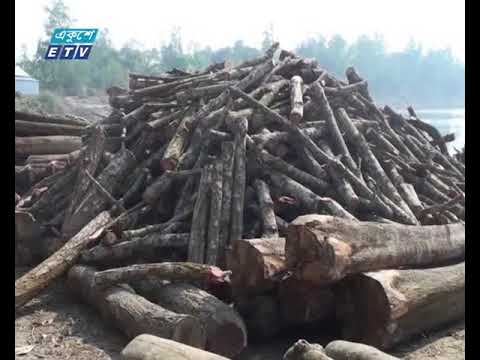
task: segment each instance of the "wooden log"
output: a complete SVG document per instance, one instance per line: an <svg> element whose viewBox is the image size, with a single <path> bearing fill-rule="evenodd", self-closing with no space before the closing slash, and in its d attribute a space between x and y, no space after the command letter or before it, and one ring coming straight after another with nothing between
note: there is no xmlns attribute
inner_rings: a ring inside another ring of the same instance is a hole
<svg viewBox="0 0 480 360"><path fill-rule="evenodd" d="M227 256L227 268L232 271L231 281L234 292L239 294L262 293L272 289L277 281L276 276L285 271L285 238L262 238L260 239L242 240L237 240L232 243L232 247Z"/></svg>
<svg viewBox="0 0 480 360"><path fill-rule="evenodd" d="M84 263L91 263L114 262L124 260L134 256L148 253L152 253L155 249L162 248L174 248L185 249L188 247L189 235L188 233L183 233L163 234L158 232L154 232L140 237L134 238L128 241L123 241L113 245L98 245L82 252L81 261Z"/></svg>
<svg viewBox="0 0 480 360"><path fill-rule="evenodd" d="M224 356L234 357L240 353L247 345L247 334L245 325L242 319L234 309L207 292L189 284L181 283L162 285L157 281L154 283L141 283L138 287L138 291L147 298L161 306L171 311L178 313L190 315L199 319L205 328L207 337L205 350Z"/></svg>
<svg viewBox="0 0 480 360"><path fill-rule="evenodd" d="M206 239L208 227L208 215L210 199L210 185L212 177L213 165L210 164L204 167L198 188L197 194L197 198L195 203L192 221L191 233L188 251L188 260L192 262L204 263L205 259Z"/></svg>
<svg viewBox="0 0 480 360"><path fill-rule="evenodd" d="M142 334L133 339L121 352L122 359L127 360L162 360L166 359L173 360L228 360L228 358L186 345L182 343L147 334Z"/></svg>
<svg viewBox="0 0 480 360"><path fill-rule="evenodd" d="M38 258L42 251L42 236L45 230L32 214L24 210L19 210L15 209L15 252L17 256L19 265L33 265Z"/></svg>
<svg viewBox="0 0 480 360"><path fill-rule="evenodd" d="M246 136L248 129L248 122L246 118L240 118L238 122L236 123L237 131L235 135L235 143L234 166L233 176L234 180L232 190L231 209L231 222L229 243L242 238L243 231L244 198L246 183Z"/></svg>
<svg viewBox="0 0 480 360"><path fill-rule="evenodd" d="M106 287L120 283L136 281L150 277L164 280L189 282L187 281L199 281L217 283L224 282L228 274L215 266L184 262L166 262L162 263L138 264L125 267L111 269L94 273L95 284L102 287Z"/></svg>
<svg viewBox="0 0 480 360"><path fill-rule="evenodd" d="M80 156L84 148L74 151L70 153L64 154L54 154L36 155L32 155L28 156L25 162L27 164L43 163L47 163L53 161L64 161L68 164L75 162Z"/></svg>
<svg viewBox="0 0 480 360"><path fill-rule="evenodd" d="M334 146L335 155L342 155L342 159L347 167L356 175L360 177L360 172L350 153L350 152L341 133L334 114L323 89L316 81L310 87L312 95L312 99L326 115L326 119L327 125L332 142Z"/></svg>
<svg viewBox="0 0 480 360"><path fill-rule="evenodd" d="M39 122L49 124L59 124L73 126L85 126L89 124L86 120L76 116L66 115L68 116L50 115L33 112L17 111L16 109L15 114L15 120L18 120L34 122Z"/></svg>
<svg viewBox="0 0 480 360"><path fill-rule="evenodd" d="M231 214L231 207L232 191L234 183L234 179L233 175L234 169L234 165L235 143L230 141L228 142L223 142L221 146L221 157L223 164L222 202L219 237L219 252L220 254L219 265L222 269L226 262L226 251L229 244L230 238Z"/></svg>
<svg viewBox="0 0 480 360"><path fill-rule="evenodd" d="M318 344L309 344L306 340L300 339L289 348L283 356L282 360L335 360L326 355L324 348Z"/></svg>
<svg viewBox="0 0 480 360"><path fill-rule="evenodd" d="M291 109L289 118L292 123L297 124L302 120L303 116L303 79L299 76L293 76L290 80L290 99Z"/></svg>
<svg viewBox="0 0 480 360"><path fill-rule="evenodd" d="M379 350L374 347L368 345L341 340L337 340L329 343L325 348L325 353L332 358L336 360L348 360L352 359L361 360L401 360L398 358L390 355L383 352Z"/></svg>
<svg viewBox="0 0 480 360"><path fill-rule="evenodd" d="M15 135L20 136L44 136L53 135L76 136L80 136L84 133L85 129L84 127L68 125L43 123L39 122L34 122L19 120L15 120Z"/></svg>
<svg viewBox="0 0 480 360"><path fill-rule="evenodd" d="M96 126L88 141L85 151L82 152L79 164L80 169L77 174L74 186L72 190L72 195L69 206L66 210L62 226L62 232L65 238L74 234L84 223L78 224L71 222L77 220L73 215L78 208L86 192L92 183L85 174L84 172L87 171L91 174L95 174L102 158L105 147L106 137L101 127Z"/></svg>
<svg viewBox="0 0 480 360"><path fill-rule="evenodd" d="M258 179L254 181L254 186L256 190L258 202L262 217L262 237L271 238L279 238L278 229L275 216L274 208L274 204L270 194L269 186L263 181Z"/></svg>
<svg viewBox="0 0 480 360"><path fill-rule="evenodd" d="M415 216L400 195L397 190L388 177L368 145L364 137L353 125L350 119L344 109L340 108L337 112L337 117L339 120L342 127L350 141L356 145L357 150L363 159L368 170L375 179L380 188L390 200L399 205L403 213L397 208L392 209L406 223L412 225L418 224L418 221Z"/></svg>
<svg viewBox="0 0 480 360"><path fill-rule="evenodd" d="M353 220L357 219L333 199L325 197L321 197L299 183L288 177L277 173L270 173L269 177L275 188L280 190L283 194L295 199L299 202L300 207L307 212L320 212Z"/></svg>
<svg viewBox="0 0 480 360"><path fill-rule="evenodd" d="M219 237L220 233L220 226L222 202L223 172L223 161L219 159L215 163L212 172L212 180L210 184L210 203L209 218L206 249L205 258L205 263L212 265L220 265L221 260L223 257L221 253L224 249L220 247L220 241Z"/></svg>
<svg viewBox="0 0 480 360"><path fill-rule="evenodd" d="M348 278L338 284L337 295L337 306L340 324L342 331L342 338L353 341L357 341L383 349L388 349L400 342L407 340L413 336L446 325L451 322L462 319L465 314L465 262L456 265L420 270L386 270L356 275Z"/></svg>
<svg viewBox="0 0 480 360"><path fill-rule="evenodd" d="M59 250L20 278L15 281L15 308L22 306L28 302L45 288L49 286L51 282L60 276L72 266L80 255L82 250L89 244L97 239L99 232L103 231L104 227L112 220L108 212L104 211L98 215L85 226Z"/></svg>
<svg viewBox="0 0 480 360"><path fill-rule="evenodd" d="M205 330L199 320L189 315L175 313L153 303L138 295L130 288L126 286L115 286L103 289L96 285L94 280L95 270L89 267L78 265L72 268L68 274L68 284L70 289L81 296L83 300L97 309L105 320L112 324L130 339L141 334L147 333L165 338L174 340L200 348L204 348L206 339Z"/></svg>
<svg viewBox="0 0 480 360"><path fill-rule="evenodd" d="M21 137L15 137L15 153L23 155L31 155L54 154L64 154L72 152L81 148L82 144L81 138L77 136L66 136L56 135L54 136L43 136Z"/></svg>
<svg viewBox="0 0 480 360"><path fill-rule="evenodd" d="M461 224L453 224L445 226L413 226L367 222L353 222L346 219L320 215L306 215L299 217L289 225L285 249L287 268L294 270L298 278L321 285L336 281L348 275L366 271L370 271L408 266L433 266L455 261L463 261L465 254L465 226Z"/></svg>
<svg viewBox="0 0 480 360"><path fill-rule="evenodd" d="M277 295L282 318L282 322L288 326L295 326L315 323L332 318L335 314L335 300L333 291L327 287L312 286L312 284L301 280L296 279L292 276L282 279L277 288Z"/></svg>

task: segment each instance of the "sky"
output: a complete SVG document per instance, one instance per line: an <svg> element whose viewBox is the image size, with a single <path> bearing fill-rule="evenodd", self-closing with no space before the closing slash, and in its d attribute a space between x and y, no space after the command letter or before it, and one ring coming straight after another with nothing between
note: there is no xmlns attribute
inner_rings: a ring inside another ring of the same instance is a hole
<svg viewBox="0 0 480 360"><path fill-rule="evenodd" d="M465 58L465 2L450 0L302 0L289 1L269 0L167 0L64 0L77 27L108 29L114 45L120 47L128 41L135 40L146 48L158 47L168 41L170 33L175 26L180 27L184 44L191 45L210 46L214 49L231 45L238 39L251 46L260 46L263 31L272 26L275 40L280 41L281 47L291 50L303 40L320 35L328 38L337 32L350 42L355 40L358 36L379 34L383 36L389 51L401 50L411 38L428 49L450 47L457 58L463 62ZM17 57L23 43L32 54L41 35L46 17L44 7L49 4L50 0L15 0L15 44Z"/></svg>

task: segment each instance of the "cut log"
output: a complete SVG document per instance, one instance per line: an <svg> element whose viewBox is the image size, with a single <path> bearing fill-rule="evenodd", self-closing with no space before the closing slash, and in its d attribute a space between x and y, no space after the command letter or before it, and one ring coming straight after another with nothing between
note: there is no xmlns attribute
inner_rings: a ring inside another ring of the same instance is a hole
<svg viewBox="0 0 480 360"><path fill-rule="evenodd" d="M124 260L136 255L150 253L156 249L161 248L175 248L187 250L189 238L189 233L169 234L162 234L158 232L153 232L142 237L134 238L128 241L124 241L110 246L98 245L90 249L84 251L81 258L82 262L89 263L114 262Z"/></svg>
<svg viewBox="0 0 480 360"><path fill-rule="evenodd" d="M205 263L207 264L220 266L221 261L223 257L221 251L225 249L220 248L220 238L219 240L222 200L223 172L223 161L219 159L215 162L212 172L212 177L210 193L210 206L208 230L205 259Z"/></svg>
<svg viewBox="0 0 480 360"><path fill-rule="evenodd" d="M229 243L242 238L243 231L244 198L246 183L246 136L248 129L248 122L246 118L241 118L236 122L237 131L235 135L234 169L233 176L234 180L232 190L231 209L231 222Z"/></svg>
<svg viewBox="0 0 480 360"><path fill-rule="evenodd" d="M318 344L309 344L306 340L300 339L287 350L282 359L283 360L335 360L326 355L324 348Z"/></svg>
<svg viewBox="0 0 480 360"><path fill-rule="evenodd" d="M112 205L112 200L99 190L98 186L92 183L91 178L85 171L83 177L78 178L79 184L83 188L89 188L83 193L79 193L77 201L73 208L68 222L62 230L67 234L74 233L80 229L93 217L107 208L109 204ZM117 153L114 157L98 176L96 180L109 194L114 195L120 183L123 179L134 166L136 160L133 154L129 150L125 149ZM88 163L87 168L81 169L88 171L88 167L93 166L98 159L93 158ZM88 178L90 181L90 186L87 182Z"/></svg>
<svg viewBox="0 0 480 360"><path fill-rule="evenodd" d="M321 285L339 280L347 275L361 272L409 266L437 266L450 262L463 260L465 256L465 224L452 224L444 226L411 226L391 224L383 224L371 222L353 222L346 219L320 215L306 215L299 217L289 225L285 249L287 267L295 271L298 278Z"/></svg>
<svg viewBox="0 0 480 360"><path fill-rule="evenodd" d="M82 141L80 137L76 136L65 136L57 135L55 136L46 136L24 137L15 137L15 150L16 154L25 155L61 154L69 153L79 149L82 147Z"/></svg>
<svg viewBox="0 0 480 360"><path fill-rule="evenodd" d="M75 162L80 156L84 148L74 151L70 153L66 154L58 154L32 155L28 156L25 162L26 164L43 163L47 163L53 161L64 161L68 164Z"/></svg>
<svg viewBox="0 0 480 360"><path fill-rule="evenodd" d="M152 277L162 280L192 282L196 281L217 283L226 281L227 273L214 266L183 262L165 262L163 263L139 264L124 267L111 269L95 273L95 284L102 287L106 287L120 283L126 283Z"/></svg>
<svg viewBox="0 0 480 360"><path fill-rule="evenodd" d="M86 176L84 172L87 171L91 174L95 174L102 158L105 147L106 137L101 127L98 126L94 128L93 132L88 141L85 151L82 152L79 164L80 171L77 174L76 182L72 190L72 196L68 207L65 212L65 215L62 227L62 232L65 238L74 234L83 224L77 225L71 222L76 219L73 212L77 211L82 200L91 183L90 179Z"/></svg>
<svg viewBox="0 0 480 360"><path fill-rule="evenodd" d="M157 280L154 284L148 282L140 283L138 291L150 300L174 312L193 316L199 319L205 328L207 337L206 345L205 349L223 356L234 357L240 353L247 345L247 336L245 324L241 318L235 310L212 295L192 285L179 283L175 284L162 285Z"/></svg>
<svg viewBox="0 0 480 360"><path fill-rule="evenodd" d="M400 360L399 358L392 356L381 351L371 346L363 344L340 340L330 342L325 348L325 351L327 355L336 360L349 360L353 359L358 360Z"/></svg>
<svg viewBox="0 0 480 360"><path fill-rule="evenodd" d="M127 360L211 360L228 360L228 358L174 341L147 334L142 334L133 339L121 352L122 359Z"/></svg>
<svg viewBox="0 0 480 360"><path fill-rule="evenodd" d="M53 135L76 136L81 136L85 131L84 127L77 126L48 123L34 122L19 120L15 120L15 135L20 136L44 136Z"/></svg>
<svg viewBox="0 0 480 360"><path fill-rule="evenodd" d="M342 337L348 340L360 342L383 349L387 349L418 334L443 326L465 317L465 262L459 264L445 267L419 270L386 270L356 275L347 278L338 284L337 295L337 303L338 315L342 330Z"/></svg>
<svg viewBox="0 0 480 360"><path fill-rule="evenodd" d="M108 212L104 211L98 215L85 226L59 250L26 274L15 281L15 307L17 308L27 303L53 281L60 276L72 266L80 255L81 251L98 238L98 234L103 231L106 225L112 220Z"/></svg>
<svg viewBox="0 0 480 360"><path fill-rule="evenodd" d="M67 116L50 115L32 112L19 111L15 111L15 119L18 120L51 124L53 123L74 126L85 126L89 124L86 120L79 117L67 115Z"/></svg>
<svg viewBox="0 0 480 360"><path fill-rule="evenodd" d="M210 191L213 168L211 164L204 167L198 188L197 197L194 208L188 254L188 260L192 262L204 263L205 259L206 240L208 223L208 215L210 199Z"/></svg>
<svg viewBox="0 0 480 360"><path fill-rule="evenodd" d="M278 229L275 216L274 208L274 204L270 194L270 191L268 186L264 181L257 179L254 183L262 219L262 237L269 238L278 238Z"/></svg>
<svg viewBox="0 0 480 360"><path fill-rule="evenodd" d="M248 293L263 293L274 288L275 283L279 281L278 276L285 272L285 238L262 238L247 240L241 239L233 242L231 251L227 254L227 268L232 271L231 281L234 292L243 294Z"/></svg>
<svg viewBox="0 0 480 360"><path fill-rule="evenodd" d="M68 272L68 284L70 289L81 296L83 300L97 309L105 320L112 324L130 339L142 334L147 333L165 338L174 340L200 348L204 348L206 340L205 330L199 320L189 315L175 313L153 303L138 295L127 286L114 286L107 289L102 289L95 285L94 278L95 270L88 267L77 265Z"/></svg>
<svg viewBox="0 0 480 360"><path fill-rule="evenodd" d="M290 102L291 106L290 117L290 121L295 124L297 124L302 120L303 116L303 79L299 76L293 76L290 80Z"/></svg>

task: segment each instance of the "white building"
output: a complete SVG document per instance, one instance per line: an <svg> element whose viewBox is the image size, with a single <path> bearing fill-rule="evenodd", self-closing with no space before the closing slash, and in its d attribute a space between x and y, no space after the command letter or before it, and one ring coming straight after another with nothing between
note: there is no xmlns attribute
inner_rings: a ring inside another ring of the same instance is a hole
<svg viewBox="0 0 480 360"><path fill-rule="evenodd" d="M39 81L33 78L22 69L18 65L15 68L15 91L21 94L26 95L38 95L39 91Z"/></svg>

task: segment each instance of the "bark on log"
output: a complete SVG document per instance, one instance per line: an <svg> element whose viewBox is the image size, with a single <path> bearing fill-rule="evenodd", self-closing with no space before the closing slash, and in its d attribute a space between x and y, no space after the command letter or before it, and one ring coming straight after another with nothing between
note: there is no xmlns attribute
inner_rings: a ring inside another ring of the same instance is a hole
<svg viewBox="0 0 480 360"><path fill-rule="evenodd" d="M100 127L96 127L88 141L85 151L82 152L80 161L79 162L79 168L69 205L65 212L64 220L62 226L62 232L65 237L71 237L83 224L76 224L72 221L77 220L74 213L78 208L86 192L91 185L91 182L85 174L85 170L91 174L95 174L102 158L104 152L106 137L103 131Z"/></svg>
<svg viewBox="0 0 480 360"><path fill-rule="evenodd" d="M86 120L79 117L72 116L68 115L67 116L49 115L38 113L33 112L15 111L15 119L18 120L34 122L40 122L49 124L53 123L58 124L76 126L85 126L89 124Z"/></svg>
<svg viewBox="0 0 480 360"><path fill-rule="evenodd" d="M228 358L209 352L174 341L147 334L142 334L133 339L121 352L122 359L127 360L203 360L228 360Z"/></svg>
<svg viewBox="0 0 480 360"><path fill-rule="evenodd" d="M119 184L128 172L132 169L135 162L135 158L131 152L125 149L115 155L111 162L105 167L96 180L98 184L92 183L91 172L84 171L83 175L89 179L90 183L86 192L79 194L78 202L73 209L71 217L67 225L64 230L66 234L70 234L74 233L80 229L93 217L100 212L106 209L112 200L102 192L105 191L109 194L115 193ZM80 178L81 183L87 185L86 179ZM99 190L98 183L103 188L101 193Z"/></svg>
<svg viewBox="0 0 480 360"><path fill-rule="evenodd" d="M199 281L217 283L226 281L227 273L214 266L183 262L165 262L163 263L138 264L120 268L116 268L98 272L95 273L95 284L102 287L106 287L120 283L127 283L131 281L136 281L150 277L164 280L189 282L187 281Z"/></svg>
<svg viewBox="0 0 480 360"><path fill-rule="evenodd" d="M45 136L23 137L15 137L15 153L23 155L32 155L55 154L64 154L72 152L81 148L82 146L82 141L80 137L76 136L66 136L57 135L53 136Z"/></svg>
<svg viewBox="0 0 480 360"><path fill-rule="evenodd" d="M220 266L220 262L223 257L221 253L220 242L219 238L222 200L223 172L223 162L219 158L215 163L212 172L212 180L210 186L210 203L209 218L206 249L205 262L207 264Z"/></svg>
<svg viewBox="0 0 480 360"><path fill-rule="evenodd" d="M252 293L263 293L274 288L274 283L278 282L277 276L286 270L285 263L285 238L262 238L260 239L242 240L237 240L232 243L232 247L227 256L227 268L232 271L231 279L232 287L235 293L249 294Z"/></svg>
<svg viewBox="0 0 480 360"><path fill-rule="evenodd" d="M163 234L156 232L147 235L118 243L112 246L98 245L83 252L80 260L85 263L91 263L114 262L124 260L137 255L154 252L153 251L158 248L174 248L185 249L188 247L189 235L188 233Z"/></svg>
<svg viewBox="0 0 480 360"><path fill-rule="evenodd" d="M321 285L330 283L343 278L348 274L407 266L433 266L455 261L463 261L465 254L465 226L461 224L453 224L445 226L412 226L366 222L352 222L348 220L329 216L315 215L305 215L298 218L289 225L285 249L287 268L294 270L298 278Z"/></svg>
<svg viewBox="0 0 480 360"><path fill-rule="evenodd" d="M262 237L269 238L279 238L278 229L275 216L274 208L274 204L270 194L270 191L268 186L264 181L257 179L254 183L261 213L262 221Z"/></svg>
<svg viewBox="0 0 480 360"><path fill-rule="evenodd" d="M207 292L192 285L179 283L174 284L162 285L158 281L154 283L140 283L138 291L148 299L167 309L178 313L190 315L199 319L205 328L207 339L205 349L214 353L232 358L239 354L247 345L247 334L245 325L242 319L234 309Z"/></svg>
<svg viewBox="0 0 480 360"><path fill-rule="evenodd" d="M206 340L205 330L198 319L188 315L175 313L153 303L138 295L127 286L115 286L104 289L98 287L94 281L95 270L86 266L76 265L68 273L68 284L71 290L80 295L84 301L98 309L104 319L121 331L130 339L142 334L146 333L174 340L200 348L204 348Z"/></svg>
<svg viewBox="0 0 480 360"><path fill-rule="evenodd" d="M39 122L34 122L19 120L15 120L15 135L20 136L44 136L53 135L76 136L81 136L85 131L85 127L76 126L68 125L43 123Z"/></svg>
<svg viewBox="0 0 480 360"><path fill-rule="evenodd" d="M188 260L192 262L204 263L205 259L206 240L208 223L208 215L210 199L210 186L213 169L213 165L208 165L204 167L198 188L197 197L194 208L188 252Z"/></svg>
<svg viewBox="0 0 480 360"><path fill-rule="evenodd" d="M237 130L235 137L234 171L233 174L234 180L232 190L231 209L231 222L229 243L242 238L243 232L243 224L244 202L246 182L246 136L248 129L248 122L246 118L240 118L236 124Z"/></svg>
<svg viewBox="0 0 480 360"><path fill-rule="evenodd" d="M72 266L80 255L81 251L92 242L96 240L99 232L103 231L104 227L112 220L108 212L104 211L94 218L60 249L33 269L15 281L15 309L27 303L54 280L60 276Z"/></svg>
<svg viewBox="0 0 480 360"><path fill-rule="evenodd" d="M325 351L327 355L336 360L349 360L353 359L358 360L400 360L399 358L392 356L381 351L371 346L363 344L340 340L330 342L325 348Z"/></svg>
<svg viewBox="0 0 480 360"><path fill-rule="evenodd" d="M349 340L361 342L383 349L388 349L398 343L406 340L415 335L440 327L464 317L465 313L465 262L459 264L445 267L417 270L386 270L356 275L343 280L338 286L337 293L337 299L339 318L342 329L342 337Z"/></svg>
<svg viewBox="0 0 480 360"><path fill-rule="evenodd" d="M68 164L75 162L80 156L84 148L74 151L70 153L64 154L59 154L31 155L25 160L26 164L47 163L53 161L64 161Z"/></svg>
<svg viewBox="0 0 480 360"><path fill-rule="evenodd" d="M290 99L291 109L289 118L292 123L297 124L302 120L303 116L303 79L299 76L293 76L290 80Z"/></svg>
<svg viewBox="0 0 480 360"><path fill-rule="evenodd" d="M221 156L223 164L222 201L219 240L219 254L220 252L219 267L224 268L226 261L226 252L230 242L231 208L232 191L234 183L234 179L233 175L234 169L234 162L235 146L234 142L223 142L221 148L222 153Z"/></svg>

